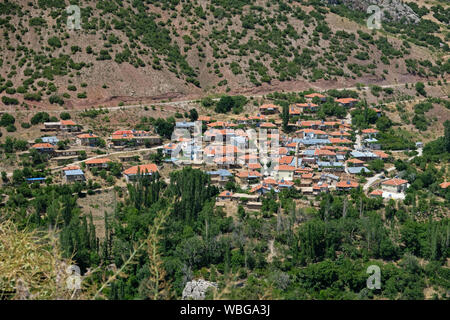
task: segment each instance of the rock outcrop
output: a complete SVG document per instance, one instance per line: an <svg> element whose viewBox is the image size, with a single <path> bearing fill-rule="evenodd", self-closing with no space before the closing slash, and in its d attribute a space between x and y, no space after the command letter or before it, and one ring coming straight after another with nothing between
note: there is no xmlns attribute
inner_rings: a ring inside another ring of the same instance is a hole
<svg viewBox="0 0 450 320"><path fill-rule="evenodd" d="M189 282L187 282L184 289L183 290L182 295L182 299L185 300L204 300L207 289L211 287L218 288L218 284L214 283L201 279L197 279L199 280L193 280Z"/></svg>
<svg viewBox="0 0 450 320"><path fill-rule="evenodd" d="M404 21L408 23L418 23L420 20L419 16L406 4L399 0L328 0L327 2L330 4L343 4L352 9L355 10L367 12L367 8L372 5L380 6L381 12L381 16L382 20L387 21L392 21L397 22Z"/></svg>

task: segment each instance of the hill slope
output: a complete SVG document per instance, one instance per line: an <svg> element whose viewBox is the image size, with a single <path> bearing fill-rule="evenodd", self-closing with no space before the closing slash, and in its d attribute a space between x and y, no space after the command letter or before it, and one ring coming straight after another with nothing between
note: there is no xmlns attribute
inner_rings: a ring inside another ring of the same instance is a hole
<svg viewBox="0 0 450 320"><path fill-rule="evenodd" d="M68 30L66 7L70 2L50 0L21 1L0 3L0 25L4 34L0 41L0 88L3 104L20 104L43 106L52 103L64 104L68 107L101 104L116 104L120 101L146 101L182 98L194 98L207 94L224 92L249 94L270 92L276 90L302 90L310 87L327 88L349 86L358 83L388 84L418 81L425 78L447 77L450 69L445 22L447 9L435 6L434 21L425 18L424 7L412 6L423 18L413 27L397 22L383 22L384 30L371 32L365 25L366 13L354 11L342 5L327 5L320 1L307 1L213 0L182 1L178 0L88 1L74 1L81 9L81 30Z"/></svg>

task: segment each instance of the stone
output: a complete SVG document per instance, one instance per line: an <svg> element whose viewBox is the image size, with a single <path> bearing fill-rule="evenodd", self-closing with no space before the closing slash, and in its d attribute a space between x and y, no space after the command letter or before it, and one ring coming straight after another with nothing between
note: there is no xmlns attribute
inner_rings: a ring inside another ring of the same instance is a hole
<svg viewBox="0 0 450 320"><path fill-rule="evenodd" d="M204 279L197 279L199 280L194 280L187 282L184 289L183 290L182 295L182 299L185 300L204 300L207 289L211 287L218 288L218 285L215 283L203 280Z"/></svg>

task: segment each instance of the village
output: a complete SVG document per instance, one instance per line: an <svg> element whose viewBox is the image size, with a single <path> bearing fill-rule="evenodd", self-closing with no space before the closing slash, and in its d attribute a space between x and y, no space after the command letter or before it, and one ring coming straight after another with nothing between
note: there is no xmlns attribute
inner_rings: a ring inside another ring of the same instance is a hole
<svg viewBox="0 0 450 320"><path fill-rule="evenodd" d="M318 194L333 192L344 193L361 187L368 197L401 200L405 198L405 191L408 187L408 181L396 175L393 154L387 150L382 150L377 138L378 129L370 128L355 131L352 127L350 111L359 103L358 99L348 98L336 99L335 103L348 110L345 119L330 118L323 120L314 120L321 103L327 102L327 96L319 93L305 94L306 103L297 103L289 106L289 133L283 133L281 120L282 107L271 103L262 104L257 109L257 113L248 116L234 115L223 121L210 116L199 116L196 122L178 121L175 125L171 140L167 141L154 132L124 128L116 131L107 137L101 137L91 131L84 131L73 120L62 120L58 122L44 122L41 130L43 136L31 144L31 148L49 157L54 182L66 183L85 182L96 178L101 171L108 171L112 167L121 169L118 180L110 183L122 187L143 175L152 175L157 172L168 182L168 174L179 167L188 166L202 170L210 176L212 183L219 187L221 191L217 198L216 206L226 207L233 203L244 206L248 210L260 210L263 197L268 193L278 193L284 190L296 191L306 201L314 200ZM382 161L383 169L377 173L369 168L369 163L375 160ZM44 183L48 177L27 178L29 183ZM152 162L151 153L162 156L162 161L158 164ZM70 142L65 148L58 148L60 141ZM370 106L379 117L383 112L374 106ZM422 142L417 142L418 153L422 150ZM309 120L301 119L300 115L308 115Z"/></svg>

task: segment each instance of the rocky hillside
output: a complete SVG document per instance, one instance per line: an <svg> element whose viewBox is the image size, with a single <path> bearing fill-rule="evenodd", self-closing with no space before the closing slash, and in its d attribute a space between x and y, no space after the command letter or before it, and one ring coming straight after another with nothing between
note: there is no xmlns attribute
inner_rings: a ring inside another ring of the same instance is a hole
<svg viewBox="0 0 450 320"><path fill-rule="evenodd" d="M442 2L427 8L410 3L411 8L396 1L338 1L332 3L316 0L307 1L267 0L128 0L70 1L81 9L81 30L70 30L67 25L68 15L66 11L69 1L45 0L3 1L0 5L0 26L2 33L0 40L0 104L27 107L35 106L62 105L66 107L85 107L90 105L147 102L166 99L187 99L215 93L256 94L279 90L302 90L311 87L322 89L352 86L357 83L390 84L448 77L450 66L448 58L448 7ZM365 8L370 3L382 3L385 18L390 13L391 18L383 22L383 30L373 31L367 29Z"/></svg>

